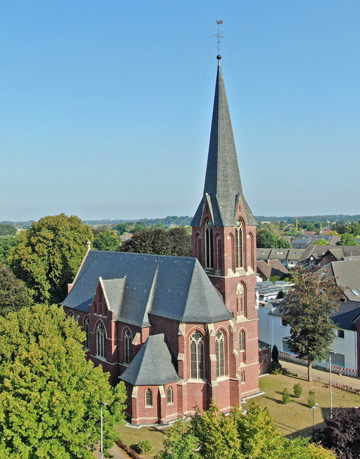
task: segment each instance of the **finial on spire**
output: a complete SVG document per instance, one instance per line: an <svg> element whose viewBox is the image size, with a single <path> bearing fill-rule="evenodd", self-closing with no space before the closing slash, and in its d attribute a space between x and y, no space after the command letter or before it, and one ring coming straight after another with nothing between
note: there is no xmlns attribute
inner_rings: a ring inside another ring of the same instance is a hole
<svg viewBox="0 0 360 459"><path fill-rule="evenodd" d="M217 20L217 30L218 28L217 34L214 34L215 37L217 37L217 46L218 52L217 59L220 60L222 56L220 54L220 39L224 37L220 34L220 27L223 22L222 20Z"/></svg>

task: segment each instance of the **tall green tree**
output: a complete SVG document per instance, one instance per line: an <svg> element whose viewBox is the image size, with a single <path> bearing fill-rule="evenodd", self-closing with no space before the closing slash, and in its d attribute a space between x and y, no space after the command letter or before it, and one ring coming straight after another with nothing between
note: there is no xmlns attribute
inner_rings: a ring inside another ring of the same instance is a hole
<svg viewBox="0 0 360 459"><path fill-rule="evenodd" d="M5 237L1 237L0 240L0 262L4 264L9 266L9 261L11 249L17 245L19 241L19 238L12 236L9 236Z"/></svg>
<svg viewBox="0 0 360 459"><path fill-rule="evenodd" d="M0 224L0 236L15 236L17 232L17 231L14 225L8 224Z"/></svg>
<svg viewBox="0 0 360 459"><path fill-rule="evenodd" d="M27 292L25 284L20 280L16 278L11 269L0 263L0 316L5 316L10 312L19 310L23 307L31 306L31 299Z"/></svg>
<svg viewBox="0 0 360 459"><path fill-rule="evenodd" d="M105 251L114 251L119 247L120 243L120 242L117 236L114 232L115 231L106 230L95 235L95 240L94 238L93 245L94 249Z"/></svg>
<svg viewBox="0 0 360 459"><path fill-rule="evenodd" d="M122 383L113 389L109 384L107 375L103 371L101 366L94 368L93 362L86 360L83 344L85 336L75 320L67 318L62 308L55 306L36 305L10 314L4 318L0 318L0 457L10 459L89 459L94 457L90 451L92 445L98 443L100 439L99 421L101 403L107 403L104 407L104 446L109 449L117 437L115 427L124 417L123 410L126 397L126 392Z"/></svg>
<svg viewBox="0 0 360 459"><path fill-rule="evenodd" d="M11 250L10 263L16 276L24 281L28 287L35 302L46 303L59 303L65 298L67 291L67 284L71 283L87 250L87 241L93 241L93 234L90 227L83 224L79 218L75 216L68 217L64 213L56 216L47 216L32 224L30 229L21 233L19 244Z"/></svg>
<svg viewBox="0 0 360 459"><path fill-rule="evenodd" d="M278 432L276 425L266 408L262 408L254 403L247 407L246 415L236 407L228 416L222 415L213 403L209 410L195 416L188 422L180 421L165 432L164 449L159 455L158 459L220 459L224 458L239 459L292 459L296 458L307 459L336 459L334 454L318 445L310 444L307 439L300 438L296 439L288 439Z"/></svg>
<svg viewBox="0 0 360 459"><path fill-rule="evenodd" d="M291 246L286 240L279 236L274 232L266 228L258 230L257 233L257 247L262 248L290 248Z"/></svg>
<svg viewBox="0 0 360 459"><path fill-rule="evenodd" d="M282 308L282 314L283 318L291 328L288 343L291 350L301 358L308 361L308 380L312 381L311 371L312 365L315 360L321 360L325 358L329 355L331 344L335 336L334 332L336 327L330 317L339 307L341 293L340 289L336 285L333 279L323 275L320 271L312 272L305 270L296 270L293 275L294 288L286 294Z"/></svg>
<svg viewBox="0 0 360 459"><path fill-rule="evenodd" d="M340 244L343 246L356 246L359 244L355 235L351 233L346 232L341 235L341 237Z"/></svg>
<svg viewBox="0 0 360 459"><path fill-rule="evenodd" d="M132 238L124 242L119 250L125 252L143 253L163 255L191 256L191 238L184 227L182 227L166 230L159 228L150 228L139 232L133 235Z"/></svg>

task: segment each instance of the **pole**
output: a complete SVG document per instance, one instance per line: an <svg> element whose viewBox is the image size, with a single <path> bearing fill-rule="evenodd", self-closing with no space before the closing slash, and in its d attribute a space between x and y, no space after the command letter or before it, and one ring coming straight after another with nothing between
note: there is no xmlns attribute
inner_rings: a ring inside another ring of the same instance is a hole
<svg viewBox="0 0 360 459"><path fill-rule="evenodd" d="M101 404L101 442L100 446L101 454L101 459L104 459L103 442L103 404Z"/></svg>
<svg viewBox="0 0 360 459"><path fill-rule="evenodd" d="M331 356L331 352L329 355L329 376L330 394L330 419L332 419L333 404L333 400L332 383L332 367Z"/></svg>

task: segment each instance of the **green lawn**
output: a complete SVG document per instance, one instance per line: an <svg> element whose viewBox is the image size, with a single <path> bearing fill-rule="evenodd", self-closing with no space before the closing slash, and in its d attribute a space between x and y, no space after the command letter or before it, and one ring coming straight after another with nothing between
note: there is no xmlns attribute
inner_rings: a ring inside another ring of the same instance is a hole
<svg viewBox="0 0 360 459"><path fill-rule="evenodd" d="M315 398L319 406L315 413L315 426L318 427L323 423L324 418L328 416L330 404L330 388L319 382L309 382L303 379L293 376L277 375L269 375L260 378L260 387L266 394L260 397L254 399L257 403L268 408L271 414L276 421L280 431L287 435L291 434L298 435L303 435L310 434L312 430L313 420L312 410L307 406L307 402L309 390L315 391ZM360 396L356 394L351 393L338 389L333 389L333 407L352 407L360 405ZM295 383L300 383L303 388L303 393L302 397L298 399L293 396L293 387ZM282 402L282 390L287 387L292 395L291 400L286 406Z"/></svg>
<svg viewBox="0 0 360 459"><path fill-rule="evenodd" d="M330 403L330 389L320 382L314 382L310 383L298 377L282 375L268 375L260 378L260 389L265 392L265 395L254 398L253 401L269 409L277 424L280 431L286 435L309 435L312 430L313 421L312 412L307 405L308 393L312 389L315 393L316 402L320 404L315 413L315 426L318 427L323 423L323 419L328 415ZM162 449L162 441L164 437L164 430L157 429L153 427L132 428L124 425L119 427L120 436L123 442L128 445L134 445L142 440L149 440L152 444L154 448L152 455L143 457L150 458ZM337 389L333 389L333 407L349 407L360 406L360 396ZM297 399L292 395L291 401L286 406L282 402L282 390L287 387L293 395L293 387L295 383L300 383L303 388L303 394L301 398ZM243 404L243 408L246 408L246 404Z"/></svg>

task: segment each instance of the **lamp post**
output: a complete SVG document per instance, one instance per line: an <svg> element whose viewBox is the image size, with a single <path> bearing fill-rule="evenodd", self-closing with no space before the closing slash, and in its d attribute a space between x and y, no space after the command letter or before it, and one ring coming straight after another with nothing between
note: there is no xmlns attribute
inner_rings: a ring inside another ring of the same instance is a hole
<svg viewBox="0 0 360 459"><path fill-rule="evenodd" d="M318 403L317 403L312 407L311 408L311 409L313 413L313 433L315 429L315 411L318 407Z"/></svg>
<svg viewBox="0 0 360 459"><path fill-rule="evenodd" d="M104 459L104 455L103 438L103 407L108 405L104 402L101 402L101 437L100 449L101 455L101 459Z"/></svg>

